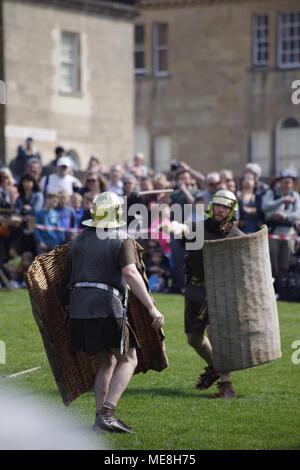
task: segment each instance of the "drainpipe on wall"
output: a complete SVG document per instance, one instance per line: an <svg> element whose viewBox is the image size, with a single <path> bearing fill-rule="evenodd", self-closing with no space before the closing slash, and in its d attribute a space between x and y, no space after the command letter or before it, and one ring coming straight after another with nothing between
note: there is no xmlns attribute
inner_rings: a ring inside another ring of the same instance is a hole
<svg viewBox="0 0 300 470"><path fill-rule="evenodd" d="M273 130L273 134L272 145L273 146L272 151L273 156L272 163L272 170L275 177L278 175L279 165L279 137L279 123L278 123L274 126Z"/></svg>

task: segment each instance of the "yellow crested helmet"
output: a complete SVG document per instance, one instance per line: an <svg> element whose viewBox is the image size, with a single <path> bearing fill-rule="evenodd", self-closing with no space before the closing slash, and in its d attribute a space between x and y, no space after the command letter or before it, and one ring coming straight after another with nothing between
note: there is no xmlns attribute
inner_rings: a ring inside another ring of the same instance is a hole
<svg viewBox="0 0 300 470"><path fill-rule="evenodd" d="M82 222L83 225L98 228L117 228L125 225L127 222L120 220L123 213L122 207L121 207L124 203L124 199L120 197L116 194L110 191L106 191L96 196L93 201L93 206L90 210L92 218Z"/></svg>
<svg viewBox="0 0 300 470"><path fill-rule="evenodd" d="M212 208L213 204L219 204L227 207L231 209L227 217L227 220L235 220L237 215L238 209L238 202L236 197L234 193L228 190L221 189L223 190L220 190L215 193L209 206L209 217L213 217Z"/></svg>

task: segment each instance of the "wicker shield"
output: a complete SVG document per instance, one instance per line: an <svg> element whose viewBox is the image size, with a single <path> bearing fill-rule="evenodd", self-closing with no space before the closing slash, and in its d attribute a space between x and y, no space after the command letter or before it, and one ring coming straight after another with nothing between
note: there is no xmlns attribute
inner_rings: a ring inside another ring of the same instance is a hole
<svg viewBox="0 0 300 470"><path fill-rule="evenodd" d="M51 368L64 404L68 404L82 394L92 389L94 384L95 376L100 364L98 356L89 356L83 352L73 353L68 352L68 324L65 320L65 307L69 302L69 292L68 285L70 274L67 261L68 245L61 245L48 253L36 257L27 272L25 278L28 288L34 317L38 325ZM150 326L152 321L147 310L132 292L130 292L128 308L128 319L139 341L141 347L137 349L138 363L135 373L145 372L151 369L161 371L168 366L168 362L165 350L163 331L156 331ZM137 260L137 266L144 279L146 286L148 287L147 279L141 255L142 249L135 241Z"/></svg>
<svg viewBox="0 0 300 470"><path fill-rule="evenodd" d="M244 369L266 363L281 357L280 334L276 300L273 285L269 253L267 228L265 225L260 231L252 234L221 240L204 242L204 259L205 279L213 354L213 365L216 370L222 372Z"/></svg>

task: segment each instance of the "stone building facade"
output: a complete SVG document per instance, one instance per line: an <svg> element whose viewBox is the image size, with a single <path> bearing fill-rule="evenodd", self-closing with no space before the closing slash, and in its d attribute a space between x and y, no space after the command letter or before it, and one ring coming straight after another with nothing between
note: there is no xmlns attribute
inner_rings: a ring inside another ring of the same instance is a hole
<svg viewBox="0 0 300 470"><path fill-rule="evenodd" d="M0 79L5 79L7 90L7 104L0 107L0 131L2 160L4 155L7 164L15 155L17 146L28 136L32 136L45 164L53 157L53 149L58 144L74 151L78 156L79 165L83 170L91 154L97 155L104 163L120 162L132 158L134 135L134 86L132 48L133 38L134 0L121 1L95 0L0 0Z"/></svg>
<svg viewBox="0 0 300 470"><path fill-rule="evenodd" d="M289 166L296 166L300 174L300 104L291 102L292 92L296 95L300 84L292 83L300 79L300 5L298 0L142 0L139 7L140 15L136 20L135 44L136 150L144 151L148 158L158 170L167 167L171 158L185 160L196 168L205 172L226 167L240 172L248 160L260 163L266 176L274 174Z"/></svg>

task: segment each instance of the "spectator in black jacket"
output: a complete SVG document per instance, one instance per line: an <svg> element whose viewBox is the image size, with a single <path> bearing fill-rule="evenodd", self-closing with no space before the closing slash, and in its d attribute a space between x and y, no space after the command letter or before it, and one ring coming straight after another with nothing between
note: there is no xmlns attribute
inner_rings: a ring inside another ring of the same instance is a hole
<svg viewBox="0 0 300 470"><path fill-rule="evenodd" d="M33 139L29 136L25 141L25 146L18 146L18 152L16 158L12 161L11 166L11 170L17 182L19 182L21 178L25 171L26 164L30 158L35 157L41 161L41 157L39 153L34 149L33 144Z"/></svg>
<svg viewBox="0 0 300 470"><path fill-rule="evenodd" d="M44 199L42 194L37 183L33 177L28 174L22 175L22 177L18 187L19 195L15 203L14 208L17 213L23 216L28 215L34 215L43 208Z"/></svg>

